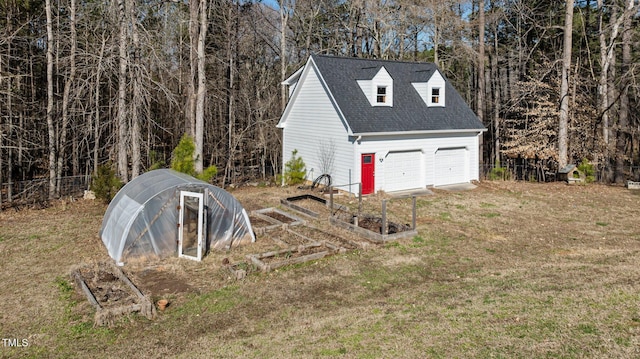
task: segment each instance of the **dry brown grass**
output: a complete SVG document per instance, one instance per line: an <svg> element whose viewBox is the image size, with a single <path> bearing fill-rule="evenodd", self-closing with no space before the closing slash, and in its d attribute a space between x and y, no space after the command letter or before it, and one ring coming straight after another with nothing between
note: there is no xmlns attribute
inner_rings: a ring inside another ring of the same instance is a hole
<svg viewBox="0 0 640 359"><path fill-rule="evenodd" d="M92 328L93 308L69 284L68 274L76 266L110 259L97 235L105 207L94 202L59 203L45 210L6 211L0 214L0 336L28 340L29 346L17 348L0 347L0 357L193 357L306 358L329 357L360 358L400 357L413 358L488 357L605 357L632 358L640 356L640 251L640 196L623 188L596 185L569 187L563 184L543 184L512 182L486 182L469 192L438 192L418 199L418 236L265 274L257 272L237 283L224 268L225 257L233 263L244 260L244 255L278 247L263 235L254 247L211 253L200 263L176 259L126 266L131 279L155 299L168 298L172 304L152 322L138 316L127 317L112 328ZM279 206L279 199L300 193L294 189L270 188L245 188L232 192L249 210ZM407 202L392 201L389 208L397 220L410 219ZM379 210L381 196L368 197L364 204L368 212ZM352 207L358 202L344 196L336 201ZM324 219L313 225L333 231Z"/></svg>

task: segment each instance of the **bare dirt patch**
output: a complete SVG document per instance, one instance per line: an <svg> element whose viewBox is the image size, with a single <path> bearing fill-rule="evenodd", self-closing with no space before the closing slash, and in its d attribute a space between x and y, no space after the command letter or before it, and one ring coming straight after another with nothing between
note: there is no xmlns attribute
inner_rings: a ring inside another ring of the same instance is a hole
<svg viewBox="0 0 640 359"><path fill-rule="evenodd" d="M194 288L189 283L187 279L162 266L156 266L158 267L144 268L132 273L133 276L136 283L140 283L138 286L145 292L150 293L155 297L166 297L171 295L175 295L194 292Z"/></svg>
<svg viewBox="0 0 640 359"><path fill-rule="evenodd" d="M305 226L300 226L291 230L306 237L316 241L326 241L341 247L347 250L352 250L361 249L368 246L362 242L350 240L338 235L331 233L327 231L311 227Z"/></svg>
<svg viewBox="0 0 640 359"><path fill-rule="evenodd" d="M79 269L79 273L102 308L108 308L133 304L137 302L136 294L132 292L130 288L115 275L111 272L107 266L102 265L89 268L88 266Z"/></svg>
<svg viewBox="0 0 640 359"><path fill-rule="evenodd" d="M287 247L304 245L314 243L313 239L299 235L297 234L299 229L304 226L296 226L291 229L292 230L286 229L270 233L272 239L282 242L283 246Z"/></svg>
<svg viewBox="0 0 640 359"><path fill-rule="evenodd" d="M254 229L267 227L273 225L273 223L259 217L257 216L251 215L249 216L251 224Z"/></svg>
<svg viewBox="0 0 640 359"><path fill-rule="evenodd" d="M296 221L296 219L277 212L275 211L267 211L261 213L265 215L266 216L270 217L280 222L286 224L290 224Z"/></svg>

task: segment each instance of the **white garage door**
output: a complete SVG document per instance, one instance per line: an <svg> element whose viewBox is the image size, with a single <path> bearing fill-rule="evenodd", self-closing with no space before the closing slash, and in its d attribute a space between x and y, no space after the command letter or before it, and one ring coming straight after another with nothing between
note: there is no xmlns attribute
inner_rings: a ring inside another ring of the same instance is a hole
<svg viewBox="0 0 640 359"><path fill-rule="evenodd" d="M467 173L467 150L464 148L448 148L446 149L438 149L435 156L434 181L435 186L460 183L464 183L469 181Z"/></svg>
<svg viewBox="0 0 640 359"><path fill-rule="evenodd" d="M403 151L401 152L389 152L385 159L385 186L384 190L388 192L419 188L423 187L422 172L422 155L421 151Z"/></svg>

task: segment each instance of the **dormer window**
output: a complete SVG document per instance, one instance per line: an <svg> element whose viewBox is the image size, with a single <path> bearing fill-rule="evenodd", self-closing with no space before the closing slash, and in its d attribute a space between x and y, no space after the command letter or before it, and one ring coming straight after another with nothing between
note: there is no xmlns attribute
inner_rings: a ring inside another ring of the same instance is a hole
<svg viewBox="0 0 640 359"><path fill-rule="evenodd" d="M446 92L445 87L446 83L444 78L437 69L426 82L412 82L412 85L426 105L428 107L445 107L446 97Z"/></svg>
<svg viewBox="0 0 640 359"><path fill-rule="evenodd" d="M432 88L431 91L431 102L432 104L436 104L440 103L440 88Z"/></svg>
<svg viewBox="0 0 640 359"><path fill-rule="evenodd" d="M393 79L384 67L380 67L376 74L370 79L362 79L356 80L363 93L371 105L375 107L392 107L394 94ZM368 72L372 69L370 68L363 68Z"/></svg>
<svg viewBox="0 0 640 359"><path fill-rule="evenodd" d="M386 103L387 97L387 88L383 86L378 86L377 89L377 94L376 101L378 104L382 104Z"/></svg>

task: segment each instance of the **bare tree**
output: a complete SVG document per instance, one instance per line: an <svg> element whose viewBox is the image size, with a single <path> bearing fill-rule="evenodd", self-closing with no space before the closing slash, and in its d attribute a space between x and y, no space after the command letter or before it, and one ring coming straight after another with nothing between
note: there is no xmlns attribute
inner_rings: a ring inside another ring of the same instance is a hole
<svg viewBox="0 0 640 359"><path fill-rule="evenodd" d="M77 44L76 21L76 0L70 0L70 15L69 19L70 25L70 37L71 47L69 57L69 61L70 67L68 76L65 81L63 93L62 108L62 122L60 128L60 133L57 145L58 146L57 171L57 178L56 193L60 193L61 178L63 173L66 161L67 132L70 120L69 110L71 93L71 89L74 84L76 75L76 60Z"/></svg>
<svg viewBox="0 0 640 359"><path fill-rule="evenodd" d="M205 68L206 64L205 43L207 28L208 24L207 19L207 0L200 0L200 8L198 40L197 52L198 84L196 100L195 129L195 169L198 173L203 171L204 122L204 118L206 91L206 75Z"/></svg>
<svg viewBox="0 0 640 359"><path fill-rule="evenodd" d="M558 134L558 163L560 168L566 167L568 161L568 134L569 102L568 94L569 92L569 72L571 67L572 47L573 15L574 0L566 0L566 6L563 45L561 78L560 97L560 108Z"/></svg>
<svg viewBox="0 0 640 359"><path fill-rule="evenodd" d="M127 0L131 38L132 56L130 63L130 74L132 85L132 95L130 107L130 115L131 157L131 179L135 178L140 174L141 162L141 144L142 140L140 132L140 127L142 100L142 82L141 53L137 16L136 1L132 0Z"/></svg>
<svg viewBox="0 0 640 359"><path fill-rule="evenodd" d="M626 9L622 16L623 20L622 49L622 59L620 89L620 106L617 131L615 162L615 177L614 179L616 183L623 183L625 179L624 169L626 160L626 147L628 139L629 113L629 82L632 58L631 54L632 30L632 17L634 10L635 0L628 0Z"/></svg>
<svg viewBox="0 0 640 359"><path fill-rule="evenodd" d="M189 71L188 84L186 126L186 133L193 137L196 148L194 154L195 166L196 172L202 172L203 168L204 124L204 119L206 92L206 63L205 44L208 24L207 19L208 13L207 6L208 0L189 0L189 36L190 40L189 55Z"/></svg>
<svg viewBox="0 0 640 359"><path fill-rule="evenodd" d="M53 119L54 94L53 87L53 65L54 61L53 56L53 22L51 4L51 0L46 0L45 4L47 36L47 48L46 52L47 60L47 106L46 113L48 134L49 166L49 198L54 198L56 187L56 154L55 150L56 146L56 132Z"/></svg>
<svg viewBox="0 0 640 359"><path fill-rule="evenodd" d="M216 181L226 185L253 171L264 179L271 168L279 168L281 137L275 126L288 99L278 84L313 53L433 61L492 130L486 153L496 164L502 155L558 159L559 148L566 147L567 160L584 157L606 167L611 179L620 182L629 176L638 160L639 135L637 43L638 0L595 0L575 2L573 52L560 35L570 36L569 23L556 14L566 12L566 2L459 0L349 0L281 0L277 2L225 0L116 1L112 2L48 1L37 2L9 1L0 8L0 182L45 175L49 177L50 193L54 198L64 175L95 171L97 166L112 160L123 180L129 180L155 162L167 161L183 132L202 144L196 155L204 167L215 163L226 174ZM12 195L3 188L2 201ZM202 133L201 143L195 133Z"/></svg>
<svg viewBox="0 0 640 359"><path fill-rule="evenodd" d="M127 101L127 95L126 91L127 87L127 71L129 63L128 54L128 46L127 33L128 23L124 0L117 0L119 19L119 58L117 116L118 131L117 154L117 171L120 178L124 183L128 182L128 157L127 152L128 148L127 144L128 140Z"/></svg>
<svg viewBox="0 0 640 359"><path fill-rule="evenodd" d="M335 143L332 138L327 141L322 139L319 143L318 152L319 163L321 174L332 174L333 172L336 153L336 147Z"/></svg>
<svg viewBox="0 0 640 359"><path fill-rule="evenodd" d="M478 4L478 59L477 57L478 65L478 81L477 104L477 114L481 122L484 122L484 108L485 80L485 21L484 0L480 0Z"/></svg>
<svg viewBox="0 0 640 359"><path fill-rule="evenodd" d="M287 43L288 23L292 12L295 11L295 1L291 0L281 0L279 3L280 25L280 75L281 82L285 80L287 75L287 67L288 63L287 58ZM281 109L283 112L287 102L287 90L285 85L281 85L280 93L281 99Z"/></svg>
<svg viewBox="0 0 640 359"><path fill-rule="evenodd" d="M187 87L186 120L185 131L190 137L195 137L195 123L197 95L196 84L198 53L197 55L198 42L199 22L200 0L189 0L189 45L188 49L189 67L189 75L187 78Z"/></svg>
<svg viewBox="0 0 640 359"><path fill-rule="evenodd" d="M99 162L100 136L100 123L101 125L100 117L101 113L100 108L100 83L103 69L102 64L104 57L106 43L106 39L104 33L102 35L102 42L98 56L96 71L95 87L94 94L94 113L93 134L94 138L93 153L93 173L97 174Z"/></svg>
<svg viewBox="0 0 640 359"><path fill-rule="evenodd" d="M501 101L501 85L499 61L499 53L500 55L498 26L501 19L500 11L496 6L496 2L492 0L491 7L493 40L493 53L491 57L491 73L493 92L493 161L494 165L498 166L501 160L500 155L501 134L500 129Z"/></svg>
<svg viewBox="0 0 640 359"><path fill-rule="evenodd" d="M604 163L609 164L611 140L610 139L612 130L611 125L611 110L616 100L615 85L611 83L615 75L615 58L616 54L615 49L618 43L618 39L621 27L626 19L632 17L634 10L635 0L627 0L625 9L619 16L614 3L608 6L610 11L605 10L606 6L603 0L597 0L597 6L599 13L599 34L600 56L600 75L598 85L599 106L600 114L602 121L602 134ZM605 16L610 16L609 27L607 28L605 24ZM610 35L607 39L607 33Z"/></svg>

